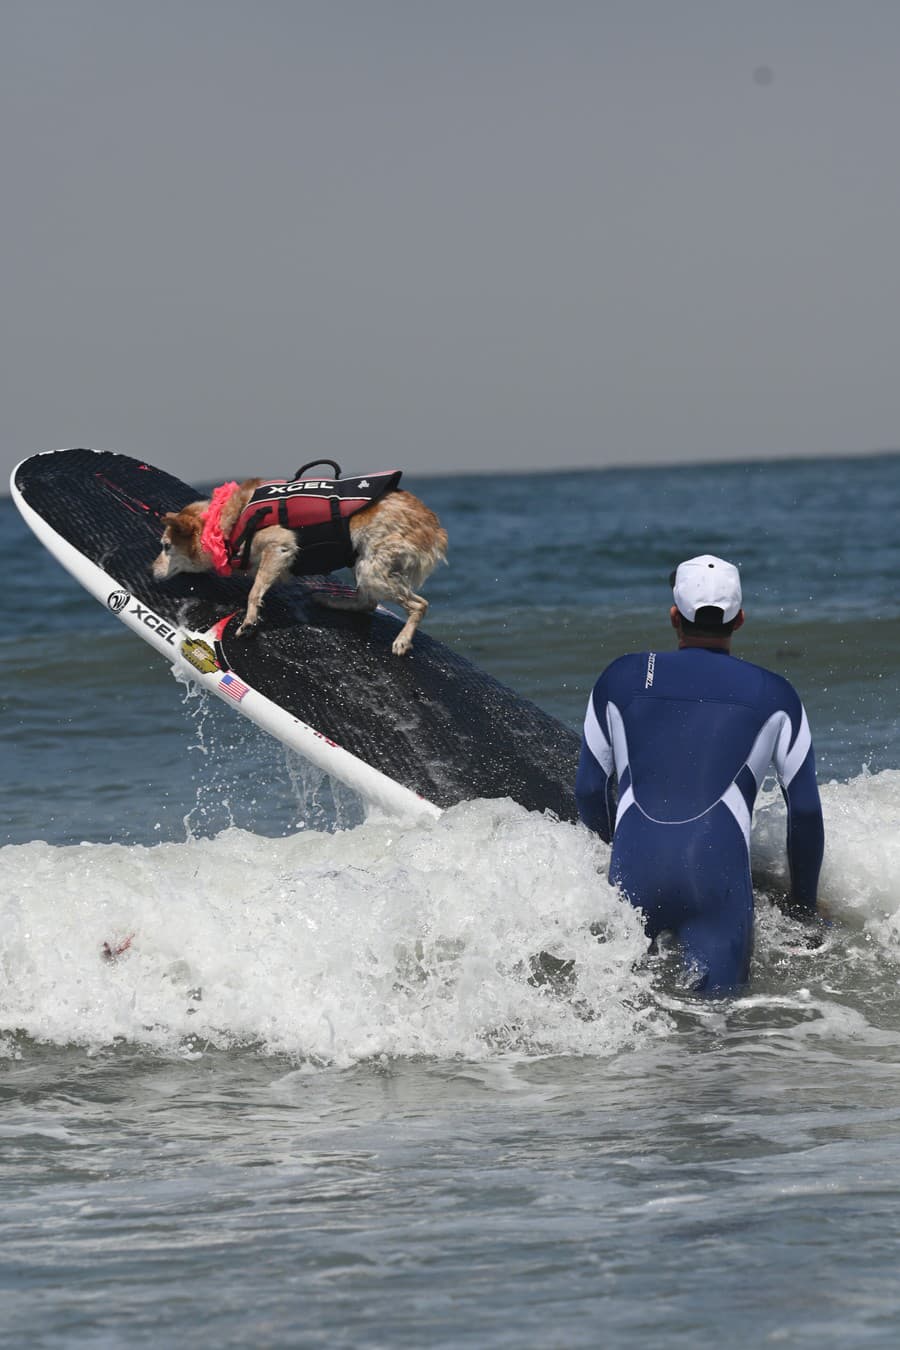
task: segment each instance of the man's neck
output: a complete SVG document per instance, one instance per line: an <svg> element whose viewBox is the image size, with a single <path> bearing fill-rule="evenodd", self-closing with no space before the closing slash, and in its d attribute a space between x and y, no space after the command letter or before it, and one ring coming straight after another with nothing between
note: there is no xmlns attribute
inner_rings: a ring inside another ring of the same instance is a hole
<svg viewBox="0 0 900 1350"><path fill-rule="evenodd" d="M731 635L721 637L723 638L691 636L679 634L679 650L689 648L698 648L724 652L730 655L731 645Z"/></svg>

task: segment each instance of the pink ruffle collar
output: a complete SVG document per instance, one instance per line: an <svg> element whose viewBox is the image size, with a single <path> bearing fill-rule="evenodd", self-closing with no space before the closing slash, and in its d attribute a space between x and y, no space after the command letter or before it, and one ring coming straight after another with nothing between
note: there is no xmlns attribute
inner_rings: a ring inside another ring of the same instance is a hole
<svg viewBox="0 0 900 1350"><path fill-rule="evenodd" d="M202 549L212 557L215 570L219 575L227 576L233 572L221 526L221 516L225 503L238 488L237 482L227 482L216 488L212 495L209 506L203 518L203 526L200 543Z"/></svg>

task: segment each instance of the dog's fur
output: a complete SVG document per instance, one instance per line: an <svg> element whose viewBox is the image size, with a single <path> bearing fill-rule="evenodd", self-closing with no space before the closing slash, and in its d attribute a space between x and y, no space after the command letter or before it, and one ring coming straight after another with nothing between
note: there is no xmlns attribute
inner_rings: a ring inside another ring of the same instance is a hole
<svg viewBox="0 0 900 1350"><path fill-rule="evenodd" d="M355 595L317 595L317 600L334 608L373 611L380 601L394 602L403 608L409 617L391 646L394 654L403 655L408 651L417 628L427 612L428 603L417 591L439 562L446 560L447 536L436 515L413 494L396 488L349 517L348 524L351 540L357 555L354 570L357 588ZM162 550L152 564L153 576L160 581L182 572L202 572L214 570L213 558L200 546L203 524L210 502L202 499L163 516ZM248 633L257 626L263 597L272 585L287 578L299 547L295 533L278 525L259 529L252 538L248 571L255 573L244 618L236 634ZM221 529L226 540L255 489L267 480L254 478L245 480L226 502L221 515Z"/></svg>

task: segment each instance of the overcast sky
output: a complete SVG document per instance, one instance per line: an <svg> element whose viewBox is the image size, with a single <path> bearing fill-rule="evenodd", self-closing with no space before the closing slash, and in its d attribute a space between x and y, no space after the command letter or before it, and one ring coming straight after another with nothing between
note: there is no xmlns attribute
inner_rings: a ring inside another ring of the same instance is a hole
<svg viewBox="0 0 900 1350"><path fill-rule="evenodd" d="M38 449L83 444L138 455L191 479L290 471L319 452L337 457L347 470L396 465L414 473L865 451L900 446L900 3L895 0L98 0L0 0L0 446L5 468Z"/></svg>

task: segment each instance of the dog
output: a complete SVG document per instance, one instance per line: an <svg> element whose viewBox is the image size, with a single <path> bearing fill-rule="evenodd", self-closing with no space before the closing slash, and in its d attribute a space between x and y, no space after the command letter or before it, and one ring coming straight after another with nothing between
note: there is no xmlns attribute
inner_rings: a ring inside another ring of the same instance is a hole
<svg viewBox="0 0 900 1350"><path fill-rule="evenodd" d="M394 602L406 612L407 621L392 643L393 654L406 655L429 604L417 591L440 561L446 561L447 535L435 513L410 492L397 487L400 470L343 480L334 461L313 461L328 464L337 471L332 479L303 478L307 465L292 480L252 478L218 487L210 499L192 502L179 511L162 515L161 551L152 564L153 577L160 582L181 572L247 573L255 576L237 636L250 635L259 623L261 602L272 585L294 575L324 574L348 565L355 572L356 592L350 595L320 593L315 599L332 608L372 612L380 602Z"/></svg>

